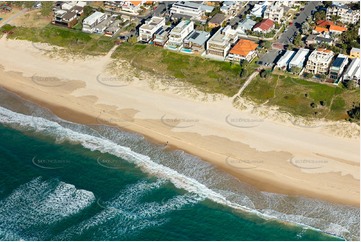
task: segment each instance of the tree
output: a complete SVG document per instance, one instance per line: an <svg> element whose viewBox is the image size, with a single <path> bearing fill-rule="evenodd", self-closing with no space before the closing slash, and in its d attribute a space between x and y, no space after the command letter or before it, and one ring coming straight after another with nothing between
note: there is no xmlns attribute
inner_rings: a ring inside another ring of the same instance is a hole
<svg viewBox="0 0 361 242"><path fill-rule="evenodd" d="M93 8L91 6L87 5L86 5L83 10L84 12L84 17L88 17L93 12Z"/></svg>
<svg viewBox="0 0 361 242"><path fill-rule="evenodd" d="M270 71L266 70L262 70L260 73L260 76L263 78L268 78L270 75Z"/></svg>
<svg viewBox="0 0 361 242"><path fill-rule="evenodd" d="M248 73L246 69L242 69L240 72L240 77L243 78L247 77Z"/></svg>
<svg viewBox="0 0 361 242"><path fill-rule="evenodd" d="M293 45L300 46L301 45L302 39L300 34L298 34L294 39L293 43L295 44Z"/></svg>
<svg viewBox="0 0 361 242"><path fill-rule="evenodd" d="M307 34L309 32L310 26L308 22L304 22L301 26L302 35L303 34Z"/></svg>
<svg viewBox="0 0 361 242"><path fill-rule="evenodd" d="M320 20L324 20L326 19L326 15L325 11L320 11L316 12L314 16L315 22L316 22Z"/></svg>

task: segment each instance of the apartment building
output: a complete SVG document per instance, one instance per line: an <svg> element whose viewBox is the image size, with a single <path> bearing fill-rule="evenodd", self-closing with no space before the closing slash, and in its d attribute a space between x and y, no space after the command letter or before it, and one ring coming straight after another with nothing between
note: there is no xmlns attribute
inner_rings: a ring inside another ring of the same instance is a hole
<svg viewBox="0 0 361 242"><path fill-rule="evenodd" d="M317 74L324 74L324 75L328 74L329 68L333 59L334 55L332 51L324 49L317 49L319 50L314 50L310 55L307 62L306 66L305 71L316 75Z"/></svg>
<svg viewBox="0 0 361 242"><path fill-rule="evenodd" d="M163 17L159 17L153 16L153 17L139 28L139 41L148 42L153 38L154 34L155 33L160 29L165 26L165 18Z"/></svg>
<svg viewBox="0 0 361 242"><path fill-rule="evenodd" d="M183 41L194 29L194 24L192 21L188 20L182 20L176 27L172 29L170 33L168 42L166 44L167 48L172 49L177 49L183 45Z"/></svg>
<svg viewBox="0 0 361 242"><path fill-rule="evenodd" d="M237 11L242 3L241 1L223 1L222 7L220 9L221 12L227 15L234 16L236 15Z"/></svg>
<svg viewBox="0 0 361 242"><path fill-rule="evenodd" d="M188 52L200 54L204 52L205 50L205 46L206 42L209 38L211 33L203 31L193 30L184 40L183 45L184 50L185 48L185 52Z"/></svg>
<svg viewBox="0 0 361 242"><path fill-rule="evenodd" d="M93 33L100 32L96 25L98 25L102 22L107 19L108 16L104 13L100 12L95 12L83 20L83 26L82 31L88 33Z"/></svg>
<svg viewBox="0 0 361 242"><path fill-rule="evenodd" d="M348 63L348 58L346 55L340 54L339 54L336 59L332 62L332 64L330 68L330 78L334 80L338 80L341 75L343 72L345 67Z"/></svg>
<svg viewBox="0 0 361 242"><path fill-rule="evenodd" d="M327 19L331 20L332 16L339 16L341 22L349 24L356 24L360 19L360 10L358 9L353 10L346 5L333 5L329 7L328 6L326 13L326 15Z"/></svg>
<svg viewBox="0 0 361 242"><path fill-rule="evenodd" d="M180 1L173 4L170 10L171 15L175 14L176 15L181 15L188 16L192 19L197 20L201 20L205 13L210 13L213 11L214 7L195 2L187 1Z"/></svg>
<svg viewBox="0 0 361 242"><path fill-rule="evenodd" d="M224 28L219 29L212 37L211 37L207 43L207 53L208 55L212 55L220 57L224 59L227 55L229 51L231 48L231 44L232 44L238 40L238 36L236 31L232 29L231 30L231 26L227 26Z"/></svg>
<svg viewBox="0 0 361 242"><path fill-rule="evenodd" d="M269 19L275 22L280 23L282 18L283 18L284 14L284 8L281 3L282 2L274 2L274 3L268 6L267 7L264 13L264 17L265 19Z"/></svg>

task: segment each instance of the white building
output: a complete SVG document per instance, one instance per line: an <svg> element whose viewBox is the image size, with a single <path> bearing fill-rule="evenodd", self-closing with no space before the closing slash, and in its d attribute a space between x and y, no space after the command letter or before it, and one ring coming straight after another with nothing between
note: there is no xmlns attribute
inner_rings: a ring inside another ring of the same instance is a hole
<svg viewBox="0 0 361 242"><path fill-rule="evenodd" d="M354 58L351 63L347 69L343 76L343 80L346 81L355 81L359 86L360 82L361 69L360 66L360 58Z"/></svg>
<svg viewBox="0 0 361 242"><path fill-rule="evenodd" d="M282 18L283 18L284 14L284 8L281 3L282 2L274 2L274 3L268 6L267 7L264 13L264 17L262 18L269 19L270 19L274 21L275 22L280 23Z"/></svg>
<svg viewBox="0 0 361 242"><path fill-rule="evenodd" d="M251 11L250 15L252 15L256 17L262 17L264 13L265 12L268 5L269 5L268 1L264 1L266 2L256 3L254 6Z"/></svg>
<svg viewBox="0 0 361 242"><path fill-rule="evenodd" d="M307 56L309 52L309 49L300 48L290 62L288 66L289 70L293 67L296 67L302 69L304 66L305 61Z"/></svg>
<svg viewBox="0 0 361 242"><path fill-rule="evenodd" d="M234 16L236 13L242 2L240 1L224 1L222 7L220 9L221 12L227 15L229 15Z"/></svg>
<svg viewBox="0 0 361 242"><path fill-rule="evenodd" d="M175 14L188 16L196 20L200 20L205 13L210 13L213 11L214 7L198 3L187 1L180 1L175 3L174 3L171 8L170 12L172 15Z"/></svg>
<svg viewBox="0 0 361 242"><path fill-rule="evenodd" d="M227 27L219 29L207 42L207 55L211 55L220 57L224 59L227 55L229 51L231 48L231 44L235 43L238 39L238 35L236 31L230 28L232 27L228 25Z"/></svg>
<svg viewBox="0 0 361 242"><path fill-rule="evenodd" d="M305 70L307 72L315 74L327 74L332 61L334 56L334 54L332 51L324 49L317 49L319 50L314 50L310 55L307 62Z"/></svg>
<svg viewBox="0 0 361 242"><path fill-rule="evenodd" d="M350 9L347 5L333 5L327 8L326 16L328 20L331 20L332 16L338 16L340 17L340 21L344 23L349 23L356 24L359 20L360 22L360 10L358 9L354 10Z"/></svg>
<svg viewBox="0 0 361 242"><path fill-rule="evenodd" d="M279 59L277 63L277 67L281 69L286 69L288 66L291 60L295 54L295 51L293 51L287 50L285 54Z"/></svg>
<svg viewBox="0 0 361 242"><path fill-rule="evenodd" d="M83 20L83 26L82 31L85 32L89 33L93 33L97 32L96 26L102 22L102 21L106 20L108 16L104 13L99 12L95 12Z"/></svg>
<svg viewBox="0 0 361 242"><path fill-rule="evenodd" d="M194 24L192 21L186 20L182 20L176 27L172 29L170 33L168 42L166 44L167 48L172 49L177 49L182 46L183 42L183 41L194 29Z"/></svg>
<svg viewBox="0 0 361 242"><path fill-rule="evenodd" d="M158 31L161 28L165 26L165 18L163 17L159 17L153 16L153 17L139 28L139 39L140 41L149 42L153 37L154 33Z"/></svg>

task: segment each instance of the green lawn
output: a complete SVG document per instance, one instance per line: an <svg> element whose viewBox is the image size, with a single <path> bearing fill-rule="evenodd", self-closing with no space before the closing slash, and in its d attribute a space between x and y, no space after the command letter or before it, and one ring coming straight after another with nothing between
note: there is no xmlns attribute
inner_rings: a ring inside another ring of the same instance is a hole
<svg viewBox="0 0 361 242"><path fill-rule="evenodd" d="M267 105L274 105L279 106L281 111L286 111L292 114L301 116L310 117L325 118L335 120L342 120L347 118L347 110L351 109L353 104L359 102L360 90L349 90L336 86L311 82L289 76L277 75L272 75L266 79L257 76L244 91L244 96L259 104L267 102Z"/></svg>
<svg viewBox="0 0 361 242"><path fill-rule="evenodd" d="M7 37L11 39L15 39L28 40L37 43L47 43L61 47L64 47L69 50L75 53L80 53L82 52L86 54L96 55L105 54L114 46L114 41L110 38L98 35L92 35L71 29L70 29L49 24L45 27L41 29L37 28L17 27L12 29L13 34L12 34ZM7 27L6 25L2 30Z"/></svg>
<svg viewBox="0 0 361 242"><path fill-rule="evenodd" d="M157 74L171 76L190 83L204 91L212 93L222 93L228 96L232 96L237 93L239 89L243 84L246 78L240 78L239 74L242 68L238 64L234 64L226 62L215 61L199 57L174 52L150 45L144 45L138 44L132 45L125 43L117 48L112 57L125 59L131 61L132 65L142 70L151 72Z"/></svg>

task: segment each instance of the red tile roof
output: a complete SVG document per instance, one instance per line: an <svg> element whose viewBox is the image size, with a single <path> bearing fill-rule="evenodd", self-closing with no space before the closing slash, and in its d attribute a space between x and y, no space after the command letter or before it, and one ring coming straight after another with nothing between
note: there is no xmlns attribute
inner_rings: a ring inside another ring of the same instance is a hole
<svg viewBox="0 0 361 242"><path fill-rule="evenodd" d="M266 31L268 30L274 26L274 22L272 20L268 19L263 19L262 21L256 24L253 28L253 29L258 28L262 29L260 30Z"/></svg>
<svg viewBox="0 0 361 242"><path fill-rule="evenodd" d="M250 52L255 50L258 46L259 45L254 42L249 40L248 40L243 39L239 40L235 46L231 49L230 53L235 54L246 57Z"/></svg>
<svg viewBox="0 0 361 242"><path fill-rule="evenodd" d="M329 30L332 31L336 31L343 32L347 30L347 28L340 26L334 25L330 25Z"/></svg>
<svg viewBox="0 0 361 242"><path fill-rule="evenodd" d="M327 28L316 26L315 29L316 32L321 33L325 32L329 32Z"/></svg>
<svg viewBox="0 0 361 242"><path fill-rule="evenodd" d="M323 27L327 27L331 25L335 25L334 24L332 21L324 20L321 20L317 21L317 26Z"/></svg>

